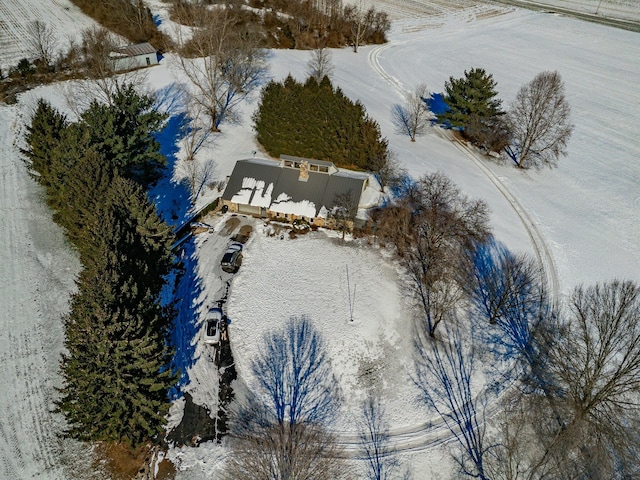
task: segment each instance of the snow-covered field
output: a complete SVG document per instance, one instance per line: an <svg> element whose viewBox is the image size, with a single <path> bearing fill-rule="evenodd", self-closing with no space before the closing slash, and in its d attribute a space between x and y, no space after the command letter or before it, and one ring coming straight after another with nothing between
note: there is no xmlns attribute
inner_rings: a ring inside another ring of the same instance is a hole
<svg viewBox="0 0 640 480"><path fill-rule="evenodd" d="M29 47L29 39L31 35L29 31L30 23L37 20L49 26L56 39L60 49L66 49L71 41L78 42L80 39L79 34L81 30L96 25L95 21L85 15L73 4L68 0L1 0L0 5L0 67L3 72L9 67L16 66L20 59L32 57Z"/></svg>
<svg viewBox="0 0 640 480"><path fill-rule="evenodd" d="M416 176L436 170L445 171L468 195L488 201L496 236L514 250L538 253L555 275L559 293L568 293L577 283L592 283L618 277L640 281L640 141L636 133L640 97L635 80L640 77L640 34L624 31L563 17L505 7L473 5L468 8L446 8L445 2L389 1L374 4L404 6L410 14L398 15L388 45L362 48L357 55L346 49L333 52L334 80L352 99L360 99L379 124L401 162ZM40 191L28 177L16 148L23 115L31 103L32 93L15 107L0 106L0 230L3 234L0 253L0 276L2 388L0 395L0 478L89 478L89 473L77 470L89 456L80 446L56 439L63 421L51 412L63 335L60 318L79 266L43 204ZM265 236L261 222L256 222L254 233L246 248L244 265L233 281L228 312L232 320L230 331L239 371L245 373L263 333L291 315L309 314L325 335L350 406L358 399L361 361L377 361L383 371L397 373L384 385L394 431L403 431L427 421L416 408L408 383L401 382L410 366L407 307L394 265L378 251L317 233L293 240ZM445 80L478 65L494 75L504 102L511 100L519 87L542 70L558 70L564 79L575 125L567 156L555 170L521 172L506 164L479 162L434 129L414 143L394 132L390 117L391 107L419 82L426 82L433 92L441 91ZM217 179L230 174L235 160L249 157L255 148L250 119L255 102L243 106L243 123L225 127L218 141L201 155L215 158ZM223 450L210 445L173 451L185 468L179 478L215 478L217 458L225 455ZM440 451L404 454L403 460L412 465L417 478L445 478L447 456ZM215 267L214 250L217 240L200 244L200 286L203 290L197 301L205 305L221 287L220 278L206 273ZM277 51L270 57L272 77L305 76L309 52ZM207 403L215 390L215 375L196 362L189 391ZM158 88L174 81L169 55L160 66L149 69L149 87ZM353 324L348 319L346 266L356 290ZM36 92L53 99L62 108L59 88L49 86ZM622 4L633 13L636 2L602 1L602 7ZM439 7L437 15L426 17L424 10ZM61 1L45 5L55 13ZM594 7L597 0L582 0ZM22 5L43 5L33 0ZM351 429L347 413L345 430Z"/></svg>

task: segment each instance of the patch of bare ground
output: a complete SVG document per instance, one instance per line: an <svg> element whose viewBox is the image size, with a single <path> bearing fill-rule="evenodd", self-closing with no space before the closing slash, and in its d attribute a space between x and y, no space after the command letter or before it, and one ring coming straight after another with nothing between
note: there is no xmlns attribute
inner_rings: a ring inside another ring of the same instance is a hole
<svg viewBox="0 0 640 480"><path fill-rule="evenodd" d="M253 230L253 229L252 225L244 225L240 228L239 235L249 238L251 234Z"/></svg>
<svg viewBox="0 0 640 480"><path fill-rule="evenodd" d="M157 464L157 473L155 473L156 467L155 461L158 457L159 447L151 445L144 445L134 449L125 444L119 443L99 443L96 448L96 461L102 466L109 476L111 480L151 479L156 480L173 480L175 477L175 469L172 463L166 460L163 460Z"/></svg>
<svg viewBox="0 0 640 480"><path fill-rule="evenodd" d="M240 223L240 219L235 216L231 216L226 222L220 234L224 236L229 235L236 230Z"/></svg>

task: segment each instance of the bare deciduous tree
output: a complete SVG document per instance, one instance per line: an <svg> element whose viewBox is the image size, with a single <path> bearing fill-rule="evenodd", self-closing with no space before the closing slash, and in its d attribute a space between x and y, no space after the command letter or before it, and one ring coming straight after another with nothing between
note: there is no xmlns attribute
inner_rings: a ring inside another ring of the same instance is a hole
<svg viewBox="0 0 640 480"><path fill-rule="evenodd" d="M29 52L40 64L44 68L48 70L53 65L58 48L59 43L54 31L46 24L40 20L36 20L27 25L27 45Z"/></svg>
<svg viewBox="0 0 640 480"><path fill-rule="evenodd" d="M323 47L312 50L311 57L307 63L309 76L313 77L319 84L325 76L330 79L333 73L334 67L332 61L332 56L330 51Z"/></svg>
<svg viewBox="0 0 640 480"><path fill-rule="evenodd" d="M198 197L201 193L204 187L212 182L214 178L216 167L216 163L212 158L198 160L194 159L184 159L180 164L179 171L188 184L190 190L192 203L195 203Z"/></svg>
<svg viewBox="0 0 640 480"><path fill-rule="evenodd" d="M211 138L211 131L206 123L206 114L198 103L189 95L183 91L181 96L183 104L183 109L182 113L185 118L181 128L181 133L180 144L186 156L186 160L193 161L195 156L202 147L208 144Z"/></svg>
<svg viewBox="0 0 640 480"><path fill-rule="evenodd" d="M397 184L404 175L406 175L406 171L400 166L395 152L389 150L385 152L379 152L369 159L369 168L375 175L381 187L383 194L387 186L393 186Z"/></svg>
<svg viewBox="0 0 640 480"><path fill-rule="evenodd" d="M367 13L363 8L362 0L359 0L357 4L353 5L349 5L345 7L345 21L351 25L350 33L352 46L354 53L357 53L360 45L366 37L368 32Z"/></svg>
<svg viewBox="0 0 640 480"><path fill-rule="evenodd" d="M298 423L294 425L266 423L249 432L245 428L241 434L232 433L231 442L232 455L229 455L224 478L230 480L294 480L343 479L351 478L344 462L340 457L340 451L333 436L320 426L307 423Z"/></svg>
<svg viewBox="0 0 640 480"><path fill-rule="evenodd" d="M103 78L112 76L115 71L115 66L112 57L112 53L118 48L119 43L115 35L105 28L98 26L85 29L82 33L82 44L81 48L87 74L93 78Z"/></svg>
<svg viewBox="0 0 640 480"><path fill-rule="evenodd" d="M423 176L397 203L382 210L378 223L378 233L382 241L390 241L396 248L407 270L409 287L420 309L420 321L430 336L434 337L437 326L452 310L463 296L463 292L457 281L459 269L464 265L468 250L489 235L487 204L481 201L473 201L466 198L448 177L440 173Z"/></svg>
<svg viewBox="0 0 640 480"><path fill-rule="evenodd" d="M400 467L398 460L393 454L391 440L389 433L389 425L385 417L385 410L378 395L370 391L362 406L362 417L359 423L360 438L366 462L365 477L370 480L389 480L395 477Z"/></svg>
<svg viewBox="0 0 640 480"><path fill-rule="evenodd" d="M556 338L562 333L557 323L557 312L547 296L540 269L532 257L525 255L515 255L494 239L475 247L468 269L463 269L464 278L459 281L470 299L471 317L475 324L476 336L493 355L495 360L491 369L499 378L496 384L506 387L505 379L517 380L524 390L544 393L551 406L555 408L555 383L549 371L549 355Z"/></svg>
<svg viewBox="0 0 640 480"><path fill-rule="evenodd" d="M501 403L504 407L500 415L495 415L496 433L492 438L490 454L484 456L484 465L487 476L494 480L534 480L552 478L563 478L559 476L554 476L550 463L545 461L544 448L539 438L535 426L541 421L539 416L540 410L522 399L517 393L515 396L507 395L502 399Z"/></svg>
<svg viewBox="0 0 640 480"><path fill-rule="evenodd" d="M186 39L180 29L177 33L181 54L178 58L178 67L190 82L189 94L210 117L210 131L219 131L219 126L225 120L234 119L235 107L263 82L267 71L265 51L259 47L259 37L255 32L243 31L238 18L228 9L207 10L199 17L193 19L192 23L197 26L192 38Z"/></svg>
<svg viewBox="0 0 640 480"><path fill-rule="evenodd" d="M449 327L445 340L426 343L421 338L420 331L416 336L415 345L417 350L415 383L420 390L421 396L426 405L441 418L458 443L462 453L454 457L457 461L463 474L483 480L487 480L484 463L488 450L485 439L486 427L484 415L485 403L482 394L473 390L474 357L472 349L464 344L458 329Z"/></svg>
<svg viewBox="0 0 640 480"><path fill-rule="evenodd" d="M633 283L617 280L587 288L579 287L573 291L567 312L562 317L557 341L550 345L549 360L545 366L552 381L547 389L514 392L507 409L499 445L495 448L491 469L510 479L575 478L636 478L640 473L637 462L637 453L640 447L640 288Z"/></svg>
<svg viewBox="0 0 640 480"><path fill-rule="evenodd" d="M66 90L65 98L72 111L78 115L94 100L111 105L118 94L129 85L136 85L139 90L146 82L146 72L142 69L119 73L116 71L112 53L120 46L117 37L104 27L94 27L83 30L82 35L82 41L80 49L81 65L85 78L62 88Z"/></svg>
<svg viewBox="0 0 640 480"><path fill-rule="evenodd" d="M559 156L566 155L566 148L574 127L570 120L570 107L565 97L565 87L560 75L557 71L547 71L539 74L529 83L523 86L519 91L508 113L511 137L511 144L506 151L519 168L547 166L555 166Z"/></svg>
<svg viewBox="0 0 640 480"><path fill-rule="evenodd" d="M417 137L424 134L430 123L432 115L426 105L425 100L430 94L425 84L421 84L416 87L414 91L408 94L405 105L396 104L392 108L392 120L398 133L408 135L413 143Z"/></svg>
<svg viewBox="0 0 640 480"><path fill-rule="evenodd" d="M474 144L486 153L490 154L494 153L497 157L508 147L510 140L510 126L504 115L498 115L488 118L484 118L477 115L469 115L468 121L464 131L466 136L473 140Z"/></svg>
<svg viewBox="0 0 640 480"><path fill-rule="evenodd" d="M358 199L354 193L350 190L346 192L338 194L335 197L333 206L329 212L329 217L334 224L335 228L342 232L342 239L344 240L346 232L350 231L353 225L353 222L357 214L358 208Z"/></svg>
<svg viewBox="0 0 640 480"><path fill-rule="evenodd" d="M233 454L230 458L225 477L231 480L254 479L310 480L321 478L350 478L333 435L328 432L326 425L333 419L338 407L338 392L336 383L322 338L307 317L292 317L282 330L266 335L259 357L252 362L256 389L233 411L231 429Z"/></svg>
<svg viewBox="0 0 640 480"><path fill-rule="evenodd" d="M598 478L613 478L614 472L626 472L637 466L637 453L640 448L640 335L640 288L631 281L615 281L586 288L580 287L576 288L571 298L570 311L566 320L566 336L559 341L552 356L551 369L561 393L558 403L562 405L564 416L562 424L547 448L551 450L556 446L564 444L565 449L560 449L559 457L564 460L580 458L572 467L580 469L582 464L597 468L604 476ZM596 463L586 462L586 458L596 459Z"/></svg>

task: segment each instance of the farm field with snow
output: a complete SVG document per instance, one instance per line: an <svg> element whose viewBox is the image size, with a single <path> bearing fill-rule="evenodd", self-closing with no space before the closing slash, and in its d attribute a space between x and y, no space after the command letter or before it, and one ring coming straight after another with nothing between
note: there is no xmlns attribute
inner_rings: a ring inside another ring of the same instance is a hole
<svg viewBox="0 0 640 480"><path fill-rule="evenodd" d="M58 40L60 50L66 48L71 41L79 42L81 30L96 25L96 22L82 13L79 8L67 0L28 1L20 0L1 0L0 5L0 67L3 71L17 64L21 58L30 57L28 44L30 22L39 21L50 26Z"/></svg>
<svg viewBox="0 0 640 480"><path fill-rule="evenodd" d="M387 45L362 47L357 55L349 49L333 50L334 82L352 99L359 99L378 123L403 166L414 176L441 170L468 195L488 202L494 234L512 250L537 255L543 262L559 295L566 295L575 286L620 278L640 281L640 142L637 131L640 34L569 18L490 4L448 8L441 2L395 2L384 0L374 5L395 5L395 21ZM449 459L441 446L433 447L419 436L430 419L416 402L408 374L411 370L410 305L403 293L400 275L392 259L375 248L319 231L293 240L271 237L261 221L252 221L254 230L246 247L244 264L231 283L228 306L231 342L243 383L252 384L247 365L257 353L263 334L283 324L290 315L309 315L325 336L347 403L337 429L344 439L354 434L353 413L363 390L362 370L367 363L386 378L382 388L393 431L407 433L408 441L398 443L404 464L411 467L415 478L448 478ZM99 472L90 470L88 448L56 437L63 427L62 418L51 412L60 380L57 367L63 341L62 316L79 266L17 153L24 124L35 97L44 96L63 109L62 89L52 86L26 93L16 107L0 105L0 227L3 236L0 254L0 300L2 304L0 358L4 367L0 380L5 387L0 394L0 478L43 479L101 478ZM440 92L449 76L459 77L471 67L481 67L494 75L503 102L512 100L519 87L543 70L558 70L564 79L575 128L566 156L554 170L518 171L511 164L482 161L434 127L414 143L394 130L390 111L415 85L424 81L432 92ZM229 176L236 160L250 157L257 148L250 120L256 99L242 107L242 122L224 127L215 144L200 153L199 160L215 159L217 180ZM193 327L200 327L199 316L221 291L223 281L211 272L218 261L220 241L207 239L205 232L195 243L198 290ZM209 442L197 448L175 448L168 454L180 467L178 479L216 478L227 452ZM195 399L214 409L217 376L199 346L195 346L189 384L184 387ZM271 52L271 76L279 80L289 73L303 80L310 53L290 50ZM159 66L148 70L147 86L154 91L178 80L169 54ZM28 18L49 15L33 11L40 2L22 2L13 10ZM635 2L602 1L604 8L623 8L639 21ZM20 52L18 37L3 26L0 39L11 45L11 52ZM45 7L64 16L66 2L56 1ZM349 319L348 291L355 286L353 322ZM180 341L194 345L201 333L196 330ZM217 194L210 189L197 202L202 205ZM92 23L83 16L69 31ZM219 232L226 217L212 220ZM581 2L595 9L596 0Z"/></svg>

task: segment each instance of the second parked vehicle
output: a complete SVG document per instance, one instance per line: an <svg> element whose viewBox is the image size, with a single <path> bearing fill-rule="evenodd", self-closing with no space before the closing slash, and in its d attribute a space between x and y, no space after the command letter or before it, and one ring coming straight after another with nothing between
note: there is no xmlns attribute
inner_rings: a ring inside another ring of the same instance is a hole
<svg viewBox="0 0 640 480"><path fill-rule="evenodd" d="M239 249L233 244L225 253L222 258L221 262L221 266L222 270L228 273L235 273L239 268L241 264L242 258L242 254L241 245Z"/></svg>
<svg viewBox="0 0 640 480"><path fill-rule="evenodd" d="M214 345L218 343L220 339L220 334L221 322L223 318L223 314L221 308L212 308L208 313L206 320L204 342L208 344Z"/></svg>

